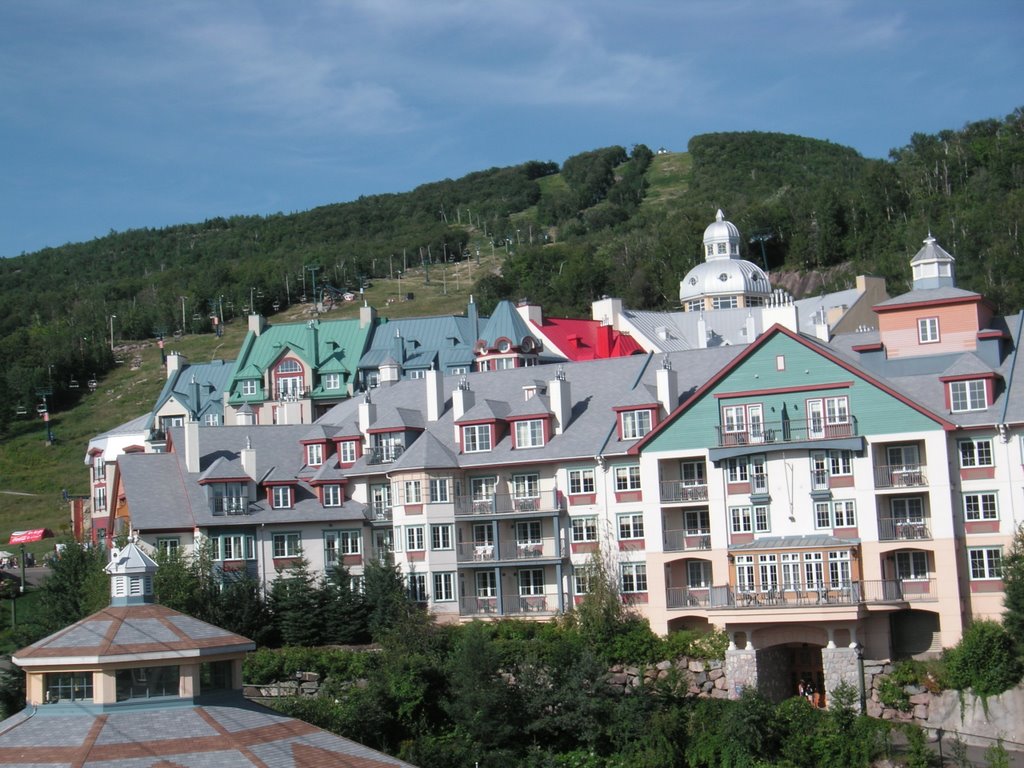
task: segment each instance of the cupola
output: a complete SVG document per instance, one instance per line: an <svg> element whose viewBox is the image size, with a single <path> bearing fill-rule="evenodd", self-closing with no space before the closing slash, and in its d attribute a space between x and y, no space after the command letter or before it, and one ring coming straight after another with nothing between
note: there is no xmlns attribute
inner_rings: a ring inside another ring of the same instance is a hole
<svg viewBox="0 0 1024 768"><path fill-rule="evenodd" d="M158 567L157 563L133 543L128 543L125 547L111 550L111 560L104 569L111 577L111 606L135 605L154 602L152 578Z"/></svg>

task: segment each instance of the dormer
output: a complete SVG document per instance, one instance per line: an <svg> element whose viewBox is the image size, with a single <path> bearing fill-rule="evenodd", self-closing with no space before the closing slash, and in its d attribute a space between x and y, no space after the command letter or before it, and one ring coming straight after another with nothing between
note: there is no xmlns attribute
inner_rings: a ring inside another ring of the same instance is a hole
<svg viewBox="0 0 1024 768"><path fill-rule="evenodd" d="M360 436L356 435L335 438L336 451L338 458L339 465L342 467L348 467L354 464L363 454L363 442Z"/></svg>
<svg viewBox="0 0 1024 768"><path fill-rule="evenodd" d="M637 440L649 434L658 422L659 403L654 402L641 405L622 406L614 408L617 415L617 431L619 440Z"/></svg>
<svg viewBox="0 0 1024 768"><path fill-rule="evenodd" d="M510 301L501 301L498 305L484 327L479 338L474 345L477 369L481 371L508 369L536 365L541 345Z"/></svg>
<svg viewBox="0 0 1024 768"><path fill-rule="evenodd" d="M510 410L509 403L486 399L469 408L455 419L455 425L462 454L490 452L502 440L508 427L507 422Z"/></svg>
<svg viewBox="0 0 1024 768"><path fill-rule="evenodd" d="M271 384L274 398L278 400L294 400L305 396L307 390L308 372L305 366L299 358L287 352L277 362L271 370Z"/></svg>

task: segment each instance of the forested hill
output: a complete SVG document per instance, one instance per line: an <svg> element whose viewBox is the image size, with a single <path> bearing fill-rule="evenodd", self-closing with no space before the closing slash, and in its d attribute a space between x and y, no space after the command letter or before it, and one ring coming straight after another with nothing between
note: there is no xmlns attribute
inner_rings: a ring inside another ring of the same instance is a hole
<svg viewBox="0 0 1024 768"><path fill-rule="evenodd" d="M190 332L202 331L212 310L240 315L252 299L262 313L312 295L312 279L343 289L391 274L396 258L411 267L483 253L505 254L498 272L484 276L472 288L486 311L497 299L528 297L553 314L587 314L591 300L603 294L621 296L628 306L670 309L676 304L679 278L701 258L701 233L721 207L749 241L745 256L774 270L821 270L831 277L827 288L844 287L859 271L886 276L892 293L907 287L910 259L930 231L957 259L959 286L985 293L1002 312L1024 305L1024 273L1020 228L1024 210L1024 110L1004 118L985 120L932 135L916 134L886 161L865 159L849 148L796 136L760 133L708 134L692 138L686 153L655 154L645 146L600 148L567 158L563 163L536 161L424 185L408 193L372 196L289 215L218 218L161 229L133 230L0 261L0 357L4 364L0 395L4 402L31 402L37 388L106 371L114 362L107 338L109 317L116 314L119 338L150 338L188 323ZM52 398L59 403L75 396L57 386ZM0 413L0 429L11 414Z"/></svg>

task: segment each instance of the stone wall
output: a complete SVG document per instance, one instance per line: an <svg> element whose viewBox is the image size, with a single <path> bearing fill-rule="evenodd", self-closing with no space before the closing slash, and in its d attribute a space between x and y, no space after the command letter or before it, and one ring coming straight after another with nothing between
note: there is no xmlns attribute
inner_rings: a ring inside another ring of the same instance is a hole
<svg viewBox="0 0 1024 768"><path fill-rule="evenodd" d="M643 668L635 666L615 665L610 671L609 684L613 689L622 693L628 693L644 685L652 685L659 682L675 684L677 690L691 696L718 698L728 698L728 693L724 661L716 660L707 661L683 657L675 661L665 661Z"/></svg>
<svg viewBox="0 0 1024 768"><path fill-rule="evenodd" d="M846 683L859 692L862 690L861 685L860 660L856 649L847 647L826 648L821 649L823 673L825 688L826 706L831 692L841 684ZM865 686L864 690L869 690Z"/></svg>

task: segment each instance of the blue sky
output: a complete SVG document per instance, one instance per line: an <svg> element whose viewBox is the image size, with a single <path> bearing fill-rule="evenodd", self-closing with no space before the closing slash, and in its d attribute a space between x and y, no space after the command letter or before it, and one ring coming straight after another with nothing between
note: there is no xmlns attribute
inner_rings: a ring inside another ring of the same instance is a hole
<svg viewBox="0 0 1024 768"><path fill-rule="evenodd" d="M718 0L486 0L159 0L4 0L0 10L0 257L140 227L160 227L218 216L299 211L368 194L406 191L426 182L535 159L560 162L578 152L613 144L684 150L690 138L701 133L744 130L776 131L829 140L881 159L916 132L933 133L981 119L1004 117L1024 102L1024 4L1018 0Z"/></svg>

